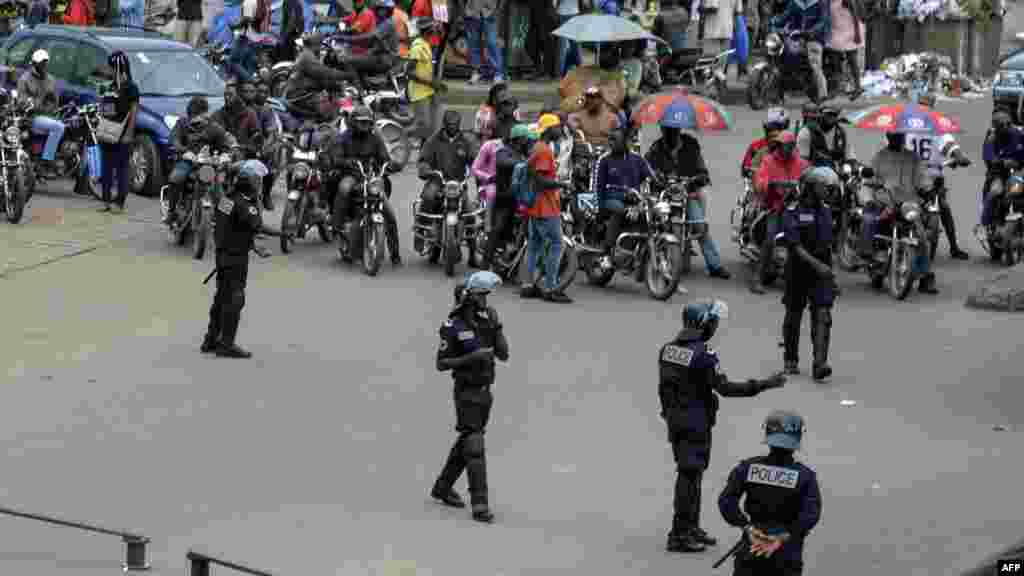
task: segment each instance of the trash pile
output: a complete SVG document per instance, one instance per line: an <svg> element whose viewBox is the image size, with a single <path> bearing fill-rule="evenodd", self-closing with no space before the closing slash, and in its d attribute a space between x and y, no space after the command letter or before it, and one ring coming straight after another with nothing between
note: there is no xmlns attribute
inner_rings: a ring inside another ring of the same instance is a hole
<svg viewBox="0 0 1024 576"><path fill-rule="evenodd" d="M930 17L941 20L958 19L965 19L969 17L962 9L957 0L899 0L897 8L897 19L916 19L919 23Z"/></svg>
<svg viewBox="0 0 1024 576"><path fill-rule="evenodd" d="M988 88L989 82L984 81L957 74L949 57L935 52L906 54L884 60L879 71L867 71L862 78L862 86L866 95L871 97L892 96L915 99L918 94L925 92L951 97L970 97L971 93L980 95Z"/></svg>

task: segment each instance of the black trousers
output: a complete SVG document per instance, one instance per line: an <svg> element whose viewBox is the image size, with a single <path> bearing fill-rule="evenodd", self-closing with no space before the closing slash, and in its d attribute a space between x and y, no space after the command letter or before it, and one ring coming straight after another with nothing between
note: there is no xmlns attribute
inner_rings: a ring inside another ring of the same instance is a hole
<svg viewBox="0 0 1024 576"><path fill-rule="evenodd" d="M827 365L832 322L831 305L823 305L816 292L823 289L819 285L822 280L788 276L784 301L786 308L783 324L784 361L799 363L799 341L803 312L809 305L811 314L811 336L813 348L813 363L815 367Z"/></svg>
<svg viewBox="0 0 1024 576"><path fill-rule="evenodd" d="M940 219L946 234L950 250L954 251L959 249L955 225L955 221L950 207L948 201L947 195L948 191L944 184L945 184L944 178L937 183L938 189L938 196L940 212Z"/></svg>
<svg viewBox="0 0 1024 576"><path fill-rule="evenodd" d="M550 2L532 1L530 4L528 46L529 54L534 63L537 73L554 78L560 78L558 67L557 38L550 33L555 29L558 19Z"/></svg>
<svg viewBox="0 0 1024 576"><path fill-rule="evenodd" d="M680 538L687 536L692 530L699 527L700 521L702 471L677 467L677 473L674 491L673 510L674 509L671 535Z"/></svg>
<svg viewBox="0 0 1024 576"><path fill-rule="evenodd" d="M606 207L601 209L601 213L605 220L606 229L604 248L609 254L613 254L617 240L624 226L626 211L625 207L620 207L610 208Z"/></svg>
<svg viewBox="0 0 1024 576"><path fill-rule="evenodd" d="M443 490L451 489L464 471L466 472L472 506L488 505L486 466L484 447L484 434L493 401L489 386L485 388L456 390L454 397L456 416L456 429L458 436L451 448L443 468L437 480L436 486Z"/></svg>
<svg viewBox="0 0 1024 576"><path fill-rule="evenodd" d="M102 143L101 147L102 161L102 175L101 180L103 201L107 204L113 203L123 208L129 191L129 160L131 144L110 144ZM118 191L116 198L111 199L111 189L114 183L116 173Z"/></svg>
<svg viewBox="0 0 1024 576"><path fill-rule="evenodd" d="M750 552L748 547L744 547L735 555L733 576L802 576L803 561L790 561L774 555L766 558L755 557Z"/></svg>
<svg viewBox="0 0 1024 576"><path fill-rule="evenodd" d="M216 291L209 315L209 322L206 339L210 341L220 342L224 346L234 345L241 316L241 312L245 304L245 290L247 281L248 261L226 265L218 264L218 269L216 275Z"/></svg>
<svg viewBox="0 0 1024 576"><path fill-rule="evenodd" d="M493 262L494 255L499 243L507 241L508 237L512 230L515 213L515 205L511 202L496 201L491 208L491 230L486 248L485 257L488 264Z"/></svg>

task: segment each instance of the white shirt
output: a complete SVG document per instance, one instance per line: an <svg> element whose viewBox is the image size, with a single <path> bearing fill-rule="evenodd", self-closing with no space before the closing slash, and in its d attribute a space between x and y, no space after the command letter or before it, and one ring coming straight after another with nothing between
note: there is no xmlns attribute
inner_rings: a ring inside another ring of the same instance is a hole
<svg viewBox="0 0 1024 576"><path fill-rule="evenodd" d="M938 137L928 134L921 134L907 133L906 138L906 148L916 154L927 165L927 173L930 178L942 177L943 173L943 164L959 146L954 136L947 134Z"/></svg>

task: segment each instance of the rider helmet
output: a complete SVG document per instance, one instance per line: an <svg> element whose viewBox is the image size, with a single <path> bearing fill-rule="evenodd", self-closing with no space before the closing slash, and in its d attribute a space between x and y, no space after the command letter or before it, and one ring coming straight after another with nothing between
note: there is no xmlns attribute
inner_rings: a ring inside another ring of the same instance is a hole
<svg viewBox="0 0 1024 576"><path fill-rule="evenodd" d="M823 200L831 197L840 185L840 179L834 170L828 167L822 167L818 166L804 171L800 178L799 183L802 196L815 191L815 197Z"/></svg>
<svg viewBox="0 0 1024 576"><path fill-rule="evenodd" d="M44 62L48 62L50 58L48 52L44 49L38 49L33 53L32 58L32 64L38 64Z"/></svg>
<svg viewBox="0 0 1024 576"><path fill-rule="evenodd" d="M765 134L789 129L790 124L790 120L786 111L781 108L775 108L768 111L767 116L763 123Z"/></svg>
<svg viewBox="0 0 1024 576"><path fill-rule="evenodd" d="M775 410L766 417L763 428L765 433L764 443L772 447L792 451L799 450L803 434L806 430L804 419L794 411L782 410Z"/></svg>
<svg viewBox="0 0 1024 576"><path fill-rule="evenodd" d="M702 300L684 305L682 311L682 318L684 329L700 331L702 335L702 339L706 341L712 339L721 319L728 319L728 307L725 302L718 300Z"/></svg>
<svg viewBox="0 0 1024 576"><path fill-rule="evenodd" d="M808 102L803 105L802 110L802 116L804 121L812 121L817 119L820 113L820 107L816 103L812 102Z"/></svg>
<svg viewBox="0 0 1024 576"><path fill-rule="evenodd" d="M369 132L373 129L374 117L372 110L365 105L355 106L351 114L351 126L355 132L364 134Z"/></svg>

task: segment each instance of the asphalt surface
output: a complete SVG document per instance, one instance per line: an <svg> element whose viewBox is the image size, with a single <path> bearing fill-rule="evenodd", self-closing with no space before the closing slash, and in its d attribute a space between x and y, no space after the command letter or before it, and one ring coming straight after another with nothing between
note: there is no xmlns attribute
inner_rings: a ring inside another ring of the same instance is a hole
<svg viewBox="0 0 1024 576"><path fill-rule="evenodd" d="M759 297L748 292L737 250L730 241L729 214L739 192L738 163L759 125L759 115L735 108L736 131L702 138L714 183L710 226L735 279L711 281L701 269L683 281L690 294L655 303L638 284L618 277L607 290L587 287L582 274L569 292L577 302L566 306L521 300L510 287L491 297L505 324L513 357L499 372L487 442L494 526L477 525L466 512L441 508L426 495L454 437L450 380L433 369L438 327L450 306L452 281L411 253L409 204L420 186L409 169L397 179L395 197L406 265L371 278L338 262L334 247L320 244L314 233L286 257L269 238L274 257L253 262L239 342L256 354L251 361L222 360L198 354L213 289L200 283L212 266L167 243L154 199L129 198L129 216L97 215L94 202L57 190L38 195L30 208L34 220L19 226L0 224L7 273L0 276L4 318L0 325L0 363L5 400L0 406L0 446L6 451L0 505L138 531L151 538L150 556L157 574L180 574L189 547L279 574L404 574L460 576L569 573L726 574L710 566L738 534L721 520L715 502L730 468L741 458L762 452L760 423L772 408L794 408L806 416L808 429L801 457L821 475L824 517L806 544L806 572L835 575L954 574L1019 538L1024 510L1019 494L1023 385L1018 354L1021 317L966 309L961 304L975 281L993 271L969 231L977 217L975 195L984 173L979 163L948 178L962 243L974 257L967 264L950 260L944 241L936 267L942 294L899 301L872 292L865 276L841 276L844 292L834 311L831 384L810 381L810 342L804 331L803 375L757 398L723 400L711 466L705 477L703 523L722 543L703 555L665 554L674 470L656 395L655 351L680 328L679 309L689 298L714 297L728 301L731 313L714 342L732 379L765 376L781 368L779 289ZM22 576L109 575L123 554L119 540L13 518L0 518L1 571ZM991 104L983 101L938 104L940 109L960 115L969 130L960 140L977 161ZM852 130L851 140L862 159L878 149L882 137Z"/></svg>

